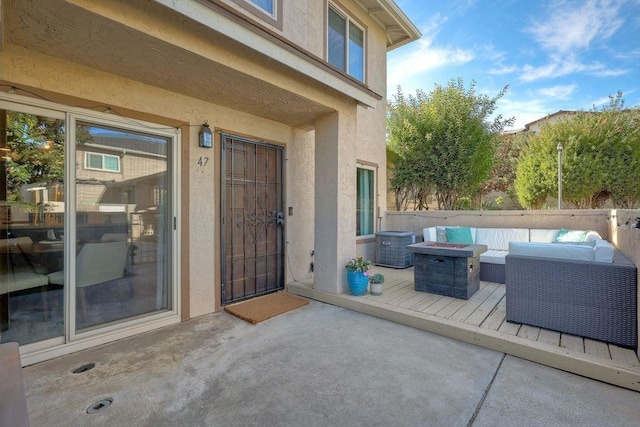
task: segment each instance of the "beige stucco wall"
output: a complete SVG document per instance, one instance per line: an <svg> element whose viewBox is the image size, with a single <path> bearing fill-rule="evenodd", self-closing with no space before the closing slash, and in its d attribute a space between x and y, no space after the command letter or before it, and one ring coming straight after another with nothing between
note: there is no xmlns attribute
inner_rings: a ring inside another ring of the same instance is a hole
<svg viewBox="0 0 640 427"><path fill-rule="evenodd" d="M315 166L314 162L315 154L315 132L293 129L292 138L297 142L287 147L286 156L286 170L288 178L286 192L286 210L285 214L286 228L286 241L287 263L290 269L286 274L289 282L307 280L313 277L310 266L313 259L311 253L314 249L314 205ZM288 208L292 208L293 215L289 215Z"/></svg>
<svg viewBox="0 0 640 427"><path fill-rule="evenodd" d="M611 241L630 259L639 267L639 274L638 281L640 284L640 229L635 228L636 223L635 219L640 217L640 210L611 210L610 231ZM639 291L637 304L640 306L640 293ZM638 313L638 323L640 326L640 310ZM640 358L640 349L637 352Z"/></svg>
<svg viewBox="0 0 640 427"><path fill-rule="evenodd" d="M247 72L267 86L259 87L267 97L269 87L276 87L336 112L333 117L323 117L302 129L230 108L170 90L147 84L5 42L0 55L0 80L44 94L52 102L76 107L107 106L129 118L182 126L184 145L181 150L184 206L180 210L187 217L183 253L188 255L182 277L188 284L188 309L190 318L208 313L219 307L220 262L219 257L220 145L211 150L199 148L197 142L200 123L207 119L212 128L283 145L286 151L286 207L293 207L293 216L285 212L287 250L286 281L301 280L310 277L311 251L316 250L316 278L321 277L327 291L342 292L346 278L344 260L355 253L355 179L356 159L380 165L378 169L378 194L384 194L386 176L384 138L384 96L373 108L358 106L354 100L309 79L296 75L295 70L263 66L261 55L237 56L232 49L219 44L210 45L205 37L197 37L159 12L157 5L150 5L149 10L126 5L74 0L75 4L99 7L94 11L132 28L184 48L188 48L209 60L224 62L226 66ZM384 30L370 19L356 3L344 2L367 25L369 41L367 56L368 77L374 89L384 93L386 45ZM307 48L322 57L324 46L324 23L316 17L324 10L323 2L307 2L309 25L305 27ZM331 181L332 191L319 198L315 194L324 186L316 181L319 175ZM197 164L201 156L211 157L205 168ZM317 140L319 132L327 146L319 146ZM318 232L318 228L334 231L330 236ZM331 154L318 160L319 153L324 153L327 147ZM293 33L301 34L303 23ZM325 239L318 246L318 235ZM297 105L290 105L294 113Z"/></svg>
<svg viewBox="0 0 640 427"><path fill-rule="evenodd" d="M297 163L296 153L300 152L303 161L308 161L310 141L309 132L296 132L288 126L233 110L108 74L75 64L22 49L12 52L5 51L0 58L0 79L13 82L19 86L40 86L55 89L57 93L92 100L107 105L126 108L146 114L194 124L189 128L188 173L189 227L190 242L187 250L189 254L190 298L190 317L211 313L219 300L219 276L219 255L214 251L217 238L215 225L219 220L219 189L215 186L219 179L219 170L214 167L220 155L219 146L212 150L197 147L199 125L207 118L212 127L232 130L238 134L251 135L291 147L296 146L294 136L301 138L301 150L292 149L287 151L288 164ZM293 195L299 194L304 186L304 179L299 179L293 174L305 174L298 169L287 170L287 186ZM312 241L313 228L299 226L294 228L296 240ZM197 162L200 156L212 157L206 167L198 167ZM306 215L302 206L301 217Z"/></svg>

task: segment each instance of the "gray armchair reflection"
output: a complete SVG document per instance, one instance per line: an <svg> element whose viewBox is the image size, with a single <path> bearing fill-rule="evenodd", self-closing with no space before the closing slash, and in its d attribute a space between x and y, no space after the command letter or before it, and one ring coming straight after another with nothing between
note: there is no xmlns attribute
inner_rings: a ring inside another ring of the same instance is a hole
<svg viewBox="0 0 640 427"><path fill-rule="evenodd" d="M85 287L121 278L124 274L126 264L128 249L128 243L124 240L99 243L88 243L83 246L76 258L76 281L77 295L81 305L83 318L86 322L88 315ZM64 271L58 271L48 275L49 284L64 285Z"/></svg>

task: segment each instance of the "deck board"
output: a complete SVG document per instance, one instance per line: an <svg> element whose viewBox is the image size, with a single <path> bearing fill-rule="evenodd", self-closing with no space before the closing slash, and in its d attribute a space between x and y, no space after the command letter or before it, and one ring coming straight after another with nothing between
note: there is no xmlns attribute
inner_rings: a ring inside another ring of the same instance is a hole
<svg viewBox="0 0 640 427"><path fill-rule="evenodd" d="M444 297L439 295L428 293L422 293L425 294L426 298L419 303L410 308L413 310L419 312L421 312L438 301L439 300L443 298Z"/></svg>
<svg viewBox="0 0 640 427"><path fill-rule="evenodd" d="M478 326L482 324L495 309L497 305L504 296L504 287L497 286L499 285L494 283L495 287L489 296L470 316L466 318L465 323L473 325Z"/></svg>
<svg viewBox="0 0 640 427"><path fill-rule="evenodd" d="M413 294L412 297L400 304L399 303L399 307L404 308L410 308L420 303L428 297L425 293L416 293L418 294Z"/></svg>
<svg viewBox="0 0 640 427"><path fill-rule="evenodd" d="M437 301L433 304L423 310L422 309L422 313L434 315L445 307L453 302L454 302L455 298L444 296Z"/></svg>
<svg viewBox="0 0 640 427"><path fill-rule="evenodd" d="M516 336L517 335L519 330L522 325L508 322L505 320L497 331L505 333L507 334Z"/></svg>
<svg viewBox="0 0 640 427"><path fill-rule="evenodd" d="M611 356L612 360L624 362L636 365L637 367L639 364L638 357L634 351L629 349L616 346L611 344L609 345L609 349Z"/></svg>
<svg viewBox="0 0 640 427"><path fill-rule="evenodd" d="M560 347L566 348L575 351L580 352L584 352L584 338L569 334L562 333L561 338Z"/></svg>
<svg viewBox="0 0 640 427"><path fill-rule="evenodd" d="M541 328L528 325L522 325L519 330L517 334L517 336L528 339L533 341L537 341L540 333Z"/></svg>
<svg viewBox="0 0 640 427"><path fill-rule="evenodd" d="M609 351L609 346L605 343L585 338L584 341L585 353L600 357L607 359L612 359Z"/></svg>
<svg viewBox="0 0 640 427"><path fill-rule="evenodd" d="M474 313L487 299L495 289L498 285L494 283L487 283L467 301L463 305L459 310L447 317L452 320L460 321L464 321Z"/></svg>
<svg viewBox="0 0 640 427"><path fill-rule="evenodd" d="M561 334L558 332L545 329L541 329L538 338L538 342L555 347L559 347L560 343L560 338Z"/></svg>
<svg viewBox="0 0 640 427"><path fill-rule="evenodd" d="M506 317L506 302L504 296L503 296L496 306L485 320L480 326L483 328L495 331L498 331L501 326L505 321Z"/></svg>

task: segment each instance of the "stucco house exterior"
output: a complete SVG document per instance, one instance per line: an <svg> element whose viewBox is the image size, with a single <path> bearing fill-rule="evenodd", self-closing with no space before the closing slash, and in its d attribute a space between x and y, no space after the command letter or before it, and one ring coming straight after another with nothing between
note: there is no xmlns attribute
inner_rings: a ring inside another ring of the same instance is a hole
<svg viewBox="0 0 640 427"><path fill-rule="evenodd" d="M345 259L365 252L376 230L381 229L386 202L385 105L387 51L420 38L419 31L393 0L19 0L0 0L0 183L1 268L0 273L0 341L19 341L24 365L37 362L220 310L226 304L283 288L286 283L312 277L317 290L341 294L346 288ZM42 197L30 198L34 187Z"/></svg>
<svg viewBox="0 0 640 427"><path fill-rule="evenodd" d="M556 112L548 115L529 123L525 124L523 132L531 132L535 134L539 133L540 127L544 124L550 124L567 118L571 116L576 114L576 111L568 110L560 110Z"/></svg>

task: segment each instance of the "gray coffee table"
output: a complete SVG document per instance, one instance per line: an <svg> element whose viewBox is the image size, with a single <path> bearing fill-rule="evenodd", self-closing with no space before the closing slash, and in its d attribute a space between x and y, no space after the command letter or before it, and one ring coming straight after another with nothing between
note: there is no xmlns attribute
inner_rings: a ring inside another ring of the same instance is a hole
<svg viewBox="0 0 640 427"><path fill-rule="evenodd" d="M487 245L472 245L428 242L407 245L407 249L414 253L414 274L415 290L464 299L470 298L479 288L480 266L479 255L487 250Z"/></svg>

